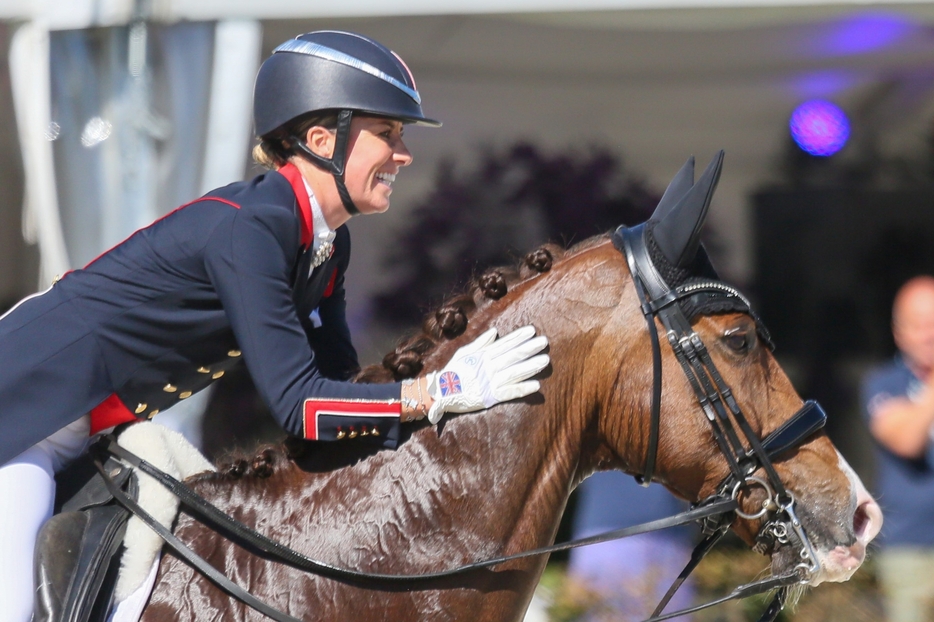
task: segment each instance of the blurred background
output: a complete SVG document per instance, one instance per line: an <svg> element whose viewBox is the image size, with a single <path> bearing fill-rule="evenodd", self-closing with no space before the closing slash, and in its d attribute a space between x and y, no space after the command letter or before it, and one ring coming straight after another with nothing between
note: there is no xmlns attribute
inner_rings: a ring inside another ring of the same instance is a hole
<svg viewBox="0 0 934 622"><path fill-rule="evenodd" d="M347 285L351 329L363 364L377 362L423 313L480 268L514 259L545 240L567 243L646 217L671 176L691 154L702 167L718 148L727 151L724 171L712 207L706 243L723 278L750 293L778 343L777 356L802 394L820 400L830 413L829 434L865 481L873 481L872 455L857 399L863 371L894 353L889 327L891 298L904 279L934 268L934 5L926 3L822 3L771 0L447 0L443 6L421 0L346 0L329 4L275 0L0 0L0 309L48 286L56 276L83 265L140 227L212 188L260 173L250 161L252 80L261 61L282 41L310 30L330 28L362 32L398 52L415 74L427 116L444 121L442 129L409 128L405 139L416 159L395 181L390 213L350 221L355 247ZM207 424L191 431L209 453L276 432L254 415L263 409L244 375L233 375L192 408L207 408Z"/></svg>

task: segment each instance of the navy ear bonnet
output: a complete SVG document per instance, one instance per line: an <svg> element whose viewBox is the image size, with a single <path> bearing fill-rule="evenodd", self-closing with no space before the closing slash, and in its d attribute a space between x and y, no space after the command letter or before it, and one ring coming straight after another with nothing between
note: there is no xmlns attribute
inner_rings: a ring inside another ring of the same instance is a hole
<svg viewBox="0 0 934 622"><path fill-rule="evenodd" d="M642 225L647 247L654 268L671 290L676 290L682 287L689 287L693 284L705 284L721 281L704 248L700 246L692 262L684 268L673 266L661 251L652 233L651 221ZM733 312L749 314L759 321L746 299L725 291L705 291L703 296L692 296L681 298L678 303L687 319L692 322L699 316ZM614 246L624 253L622 238L618 229L612 236Z"/></svg>
<svg viewBox="0 0 934 622"><path fill-rule="evenodd" d="M614 246L627 257L634 278L638 278L647 292L650 308L644 310L648 315L669 304L677 305L687 320L692 323L698 316L727 313L741 313L750 315L756 322L758 333L768 347L773 348L770 334L746 298L736 289L721 281L700 240L700 234L724 158L721 150L695 185L693 178L693 158L689 159L672 181L651 218L646 222L631 228L621 227L611 235ZM677 265L671 258L677 258Z"/></svg>
<svg viewBox="0 0 934 622"><path fill-rule="evenodd" d="M656 222L648 221L645 227L645 238L650 257L657 272L669 287L674 288L693 278L702 278L706 280L719 280L719 277L702 244L700 245L692 261L686 267L678 267L670 263L659 246L653 233Z"/></svg>

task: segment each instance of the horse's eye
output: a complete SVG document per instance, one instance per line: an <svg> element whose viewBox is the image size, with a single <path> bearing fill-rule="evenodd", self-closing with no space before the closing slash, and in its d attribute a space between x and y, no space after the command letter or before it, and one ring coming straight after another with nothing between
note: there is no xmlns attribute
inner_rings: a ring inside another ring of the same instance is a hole
<svg viewBox="0 0 934 622"><path fill-rule="evenodd" d="M753 342L748 332L740 329L733 329L725 333L723 339L728 347L735 352L740 353L746 353L752 348Z"/></svg>

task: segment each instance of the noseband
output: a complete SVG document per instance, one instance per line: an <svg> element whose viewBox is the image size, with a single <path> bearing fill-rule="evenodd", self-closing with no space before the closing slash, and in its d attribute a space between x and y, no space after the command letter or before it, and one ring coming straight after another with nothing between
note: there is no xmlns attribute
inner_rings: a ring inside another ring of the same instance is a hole
<svg viewBox="0 0 934 622"><path fill-rule="evenodd" d="M657 270L646 241L649 234L644 224L630 228L620 227L612 236L613 243L626 257L651 340L653 356L653 383L649 441L643 473L636 479L645 487L651 483L655 469L659 432L662 379L661 350L655 317L661 322L668 341L710 425L716 442L731 472L718 487L716 494L697 504L703 505L725 498L737 499L740 492L757 487L765 490L767 497L758 512L748 513L736 509L734 513L746 519L765 519L756 539L755 551L766 554L782 543L799 546L800 562L788 576L802 583L807 583L819 569L816 553L796 514L794 495L785 488L772 463L776 456L799 445L826 423L826 414L816 402L809 401L783 425L763 441L752 429L728 386L715 366L704 343L692 327L685 309L699 310L710 309L738 311L749 314L755 321L758 334L771 350L773 346L768 332L761 320L752 310L748 300L735 289L717 280L690 280L671 288ZM678 587L703 556L728 529L732 519L732 513L705 521L705 540L699 544L692 561L652 615L658 616ZM786 587L782 587L769 609L778 613L784 600ZM754 475L761 468L765 477Z"/></svg>

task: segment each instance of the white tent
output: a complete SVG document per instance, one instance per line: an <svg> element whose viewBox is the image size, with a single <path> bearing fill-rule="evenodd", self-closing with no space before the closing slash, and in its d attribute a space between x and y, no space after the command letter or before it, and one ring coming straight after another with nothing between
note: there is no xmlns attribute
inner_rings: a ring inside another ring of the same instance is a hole
<svg viewBox="0 0 934 622"><path fill-rule="evenodd" d="M446 122L441 130L414 129L406 136L417 159L396 184L392 214L385 219L353 221L356 239L364 240L405 218L405 205L429 188L437 158L453 155L468 157L477 145L507 143L525 137L554 150L596 142L616 149L654 184L661 187L690 153L703 160L722 146L728 156L712 217L727 243L726 272L739 282L750 277L747 195L773 177L787 143L787 117L797 103L809 97L831 98L845 108L855 124L852 141L886 153L913 153L925 148L933 112L934 6L926 3L816 4L806 2L595 0L585 4L561 2L448 2L442 6L414 1L315 3L282 0L66 1L0 1L0 18L17 21L11 58L29 68L14 80L27 174L28 202L42 250L45 282L64 267L67 258L54 204L63 191L52 192L48 141L40 139L48 130L44 33L130 23L141 15L154 24L208 23L231 38L213 38L216 71L209 101L234 105L212 107L205 117L210 146L223 137L242 147L204 149L203 158L236 156L214 170L226 170L227 178L243 175L249 126L249 89L256 63L276 44L302 31L331 27L361 31L397 50L415 71L428 113ZM360 242L355 245L355 265L367 267L353 274L351 310L365 315L365 300L379 279L380 248ZM225 176L202 177L207 185ZM206 171L215 166L206 161L198 165Z"/></svg>

